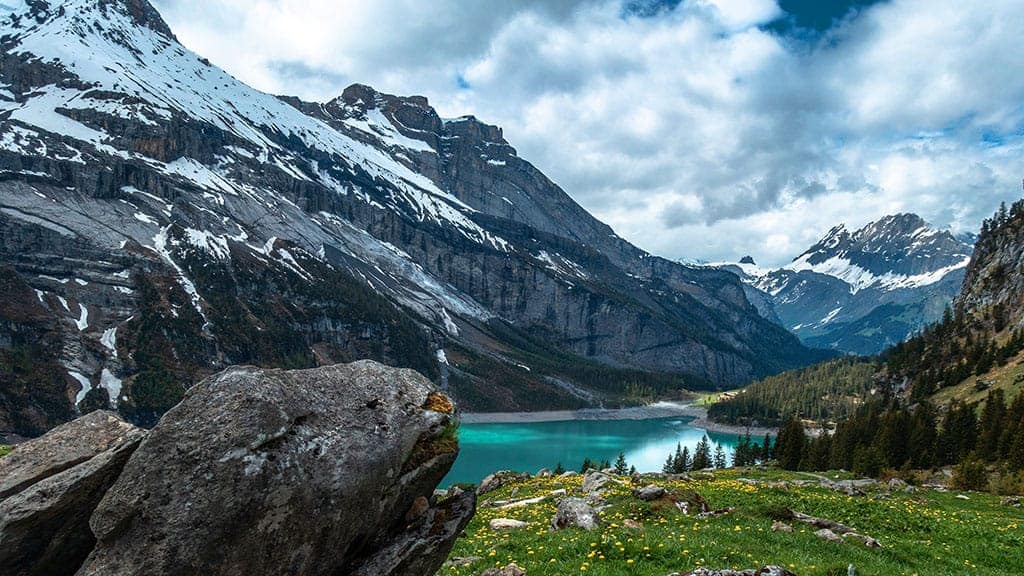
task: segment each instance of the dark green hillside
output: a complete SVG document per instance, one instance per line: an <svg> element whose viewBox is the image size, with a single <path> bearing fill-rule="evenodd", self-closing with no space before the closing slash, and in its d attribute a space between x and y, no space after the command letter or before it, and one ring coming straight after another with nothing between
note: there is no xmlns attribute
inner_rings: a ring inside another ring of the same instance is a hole
<svg viewBox="0 0 1024 576"><path fill-rule="evenodd" d="M874 377L880 367L877 361L858 358L841 358L798 370L783 373L751 384L734 397L714 404L708 410L710 417L717 421L737 424L757 422L764 425L779 425L791 415L798 415L804 418L818 420L835 420L849 417L877 385Z"/></svg>

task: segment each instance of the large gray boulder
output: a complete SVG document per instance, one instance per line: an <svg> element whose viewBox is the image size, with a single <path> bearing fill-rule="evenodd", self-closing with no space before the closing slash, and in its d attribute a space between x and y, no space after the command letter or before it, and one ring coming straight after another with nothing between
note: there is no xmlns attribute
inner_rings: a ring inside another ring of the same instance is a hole
<svg viewBox="0 0 1024 576"><path fill-rule="evenodd" d="M78 574L107 576L144 574L179 575L318 575L354 573L362 564L374 566L368 574L432 574L442 563L455 538L475 511L475 495L468 493L431 507L429 498L458 453L452 425L453 405L415 371L389 368L368 360L351 364L295 371L234 367L199 383L166 415L130 459L119 481L108 492L89 523L99 542Z"/></svg>
<svg viewBox="0 0 1024 576"><path fill-rule="evenodd" d="M115 414L105 411L96 411L52 430L44 436L20 445L9 455L0 459L0 563L6 576L47 575L58 576L74 574L93 547L95 540L89 528L89 519L105 493L115 481L133 451L145 435L144 431L123 421Z"/></svg>

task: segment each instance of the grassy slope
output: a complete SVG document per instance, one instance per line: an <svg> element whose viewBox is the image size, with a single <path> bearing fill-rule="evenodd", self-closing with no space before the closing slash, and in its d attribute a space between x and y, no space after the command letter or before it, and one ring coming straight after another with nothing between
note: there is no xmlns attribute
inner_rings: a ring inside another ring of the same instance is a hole
<svg viewBox="0 0 1024 576"><path fill-rule="evenodd" d="M438 574L465 575L478 574L488 567L516 563L532 576L577 574L662 576L675 571L686 572L698 566L742 568L773 564L787 566L801 576L847 574L847 565L853 563L860 575L1024 574L1024 510L1001 506L998 497L972 493L969 500L958 500L955 495L922 490L915 494L896 493L885 499L846 496L820 487L782 489L748 485L737 481L739 477L769 479L808 479L804 476L774 470L766 472L729 470L716 472L714 479L661 484L682 495L693 490L705 497L713 508L736 507L733 513L703 521L683 515L670 505L644 503L629 495L630 486L614 487L606 496L611 507L601 514L606 525L592 533L573 528L553 533L547 528L556 506L553 498L530 506L505 511L483 505L455 547L451 557L481 557L467 566L445 566ZM829 543L814 536L812 527L794 523L795 533L771 532L771 510L782 507L842 522L881 541L883 549L871 549L851 541L843 544ZM485 495L481 501L520 498L546 494L561 487L577 493L583 480L579 477L536 479L519 482ZM530 522L530 527L508 533L489 530L488 521L499 516ZM629 529L622 525L628 519L642 523L643 530Z"/></svg>
<svg viewBox="0 0 1024 576"><path fill-rule="evenodd" d="M1012 359L1004 366L997 366L987 373L979 377L972 376L959 384L940 390L932 396L933 402L938 405L946 405L955 400L971 403L976 402L983 402L988 394L989 389L980 390L975 387L978 381L990 381L994 383L991 387L1004 389L1005 397L1012 400L1019 393L1024 390L1024 351Z"/></svg>

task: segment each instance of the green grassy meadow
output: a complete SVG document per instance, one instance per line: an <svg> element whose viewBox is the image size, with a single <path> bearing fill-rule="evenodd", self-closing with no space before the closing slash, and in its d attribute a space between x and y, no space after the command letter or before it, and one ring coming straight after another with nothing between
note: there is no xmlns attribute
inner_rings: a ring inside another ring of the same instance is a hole
<svg viewBox="0 0 1024 576"><path fill-rule="evenodd" d="M582 477L538 478L518 482L481 496L479 511L451 553L451 558L479 558L467 564L448 563L438 574L471 575L515 562L530 575L665 575L701 567L741 569L773 564L787 567L799 575L846 575L848 565L853 564L858 575L987 575L1024 574L1024 510L1001 505L999 496L969 492L967 500L958 499L956 494L922 489L910 494L880 487L868 489L866 496L850 496L816 485L807 487L751 485L738 480L744 478L766 481L809 479L807 475L771 470L764 471L731 469L716 472L711 479L667 482L644 479L668 488L671 497L648 503L631 496L634 486L627 477L604 492L608 508L601 513L603 527L590 532L575 528L554 532L548 526L556 508L557 495L532 505L502 510L487 505L488 501L521 499L540 496L562 489L581 496ZM771 531L772 522L784 508L840 522L880 541L882 548L869 548L855 539L836 544L814 536L815 527L792 521L793 533ZM732 513L700 520L679 511L670 499L692 499L694 491L706 499L712 509L735 508ZM488 520L501 517L529 522L529 527L508 531L489 530Z"/></svg>

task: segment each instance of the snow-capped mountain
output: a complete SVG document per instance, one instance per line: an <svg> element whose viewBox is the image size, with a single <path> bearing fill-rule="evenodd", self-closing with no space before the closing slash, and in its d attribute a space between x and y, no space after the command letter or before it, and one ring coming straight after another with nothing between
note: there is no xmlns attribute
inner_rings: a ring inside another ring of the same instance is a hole
<svg viewBox="0 0 1024 576"><path fill-rule="evenodd" d="M685 266L648 255L615 235L524 159L504 138L501 129L470 117L442 120L423 97L396 97L356 84L327 104L259 93L185 48L146 0L7 0L0 17L0 277L5 293L0 312L0 429L35 434L87 407L112 405L139 421L152 421L200 377L231 363L303 367L367 357L417 369L445 384L470 409L526 409L594 404L623 397L627 384L659 392L682 385L731 386L818 358L788 333L757 315L732 273Z"/></svg>
<svg viewBox="0 0 1024 576"><path fill-rule="evenodd" d="M721 264L715 266L733 271L756 293L748 295L764 316L788 328L807 345L863 354L876 353L904 339L925 325L938 319L957 294L971 257L972 246L949 232L936 229L915 214L898 214L883 218L851 233L842 223L829 231L819 242L779 270L758 267L751 259L735 264Z"/></svg>

